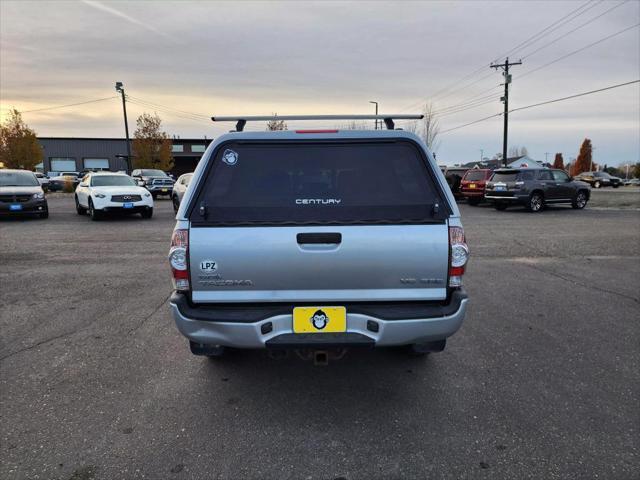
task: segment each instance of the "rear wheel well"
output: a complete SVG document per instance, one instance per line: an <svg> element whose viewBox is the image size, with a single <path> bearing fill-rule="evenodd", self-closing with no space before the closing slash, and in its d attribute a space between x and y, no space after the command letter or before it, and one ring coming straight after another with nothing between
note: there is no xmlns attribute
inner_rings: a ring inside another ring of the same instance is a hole
<svg viewBox="0 0 640 480"><path fill-rule="evenodd" d="M545 196L543 190L537 189L536 189L531 192L530 196L532 196L537 193L538 195L539 193L544 200Z"/></svg>

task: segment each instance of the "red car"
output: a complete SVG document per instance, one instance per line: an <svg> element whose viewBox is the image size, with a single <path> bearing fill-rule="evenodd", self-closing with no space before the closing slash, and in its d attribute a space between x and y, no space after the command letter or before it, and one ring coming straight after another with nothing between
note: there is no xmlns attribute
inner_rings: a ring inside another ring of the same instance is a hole
<svg viewBox="0 0 640 480"><path fill-rule="evenodd" d="M468 203L474 206L479 204L483 200L485 192L485 186L487 181L492 175L493 171L490 169L471 169L466 172L461 181L460 190L462 196L466 198Z"/></svg>

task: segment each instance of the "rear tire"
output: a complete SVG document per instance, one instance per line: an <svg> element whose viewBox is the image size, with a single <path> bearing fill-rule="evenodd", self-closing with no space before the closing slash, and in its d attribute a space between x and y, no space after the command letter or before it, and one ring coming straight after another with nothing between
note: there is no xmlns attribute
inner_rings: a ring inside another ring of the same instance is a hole
<svg viewBox="0 0 640 480"><path fill-rule="evenodd" d="M91 199L89 199L89 215L92 221L96 221L101 219L102 215L99 211L95 209L93 203Z"/></svg>
<svg viewBox="0 0 640 480"><path fill-rule="evenodd" d="M586 205L588 200L587 201L587 196L585 191L581 190L576 195L572 202L572 208L577 209L581 209L585 208Z"/></svg>
<svg viewBox="0 0 640 480"><path fill-rule="evenodd" d="M141 212L141 215L143 219L148 219L152 218L153 214L153 208L149 208Z"/></svg>
<svg viewBox="0 0 640 480"><path fill-rule="evenodd" d="M503 202L495 202L494 207L497 210L502 211L506 210L507 207L507 203Z"/></svg>
<svg viewBox="0 0 640 480"><path fill-rule="evenodd" d="M533 213L537 213L542 211L544 207L544 198L542 194L538 192L531 193L527 206L528 210Z"/></svg>
<svg viewBox="0 0 640 480"><path fill-rule="evenodd" d="M467 199L468 203L468 204L472 206L476 206L480 204L481 200L481 198L477 197L471 197Z"/></svg>

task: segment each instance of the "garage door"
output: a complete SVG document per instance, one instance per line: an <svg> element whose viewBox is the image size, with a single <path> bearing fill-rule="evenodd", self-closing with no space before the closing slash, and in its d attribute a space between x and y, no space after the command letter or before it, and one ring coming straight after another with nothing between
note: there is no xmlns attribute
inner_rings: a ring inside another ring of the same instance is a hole
<svg viewBox="0 0 640 480"><path fill-rule="evenodd" d="M50 159L50 171L60 172L69 171L76 171L76 162L74 158L55 157Z"/></svg>
<svg viewBox="0 0 640 480"><path fill-rule="evenodd" d="M83 158L84 169L109 169L109 160L104 158Z"/></svg>

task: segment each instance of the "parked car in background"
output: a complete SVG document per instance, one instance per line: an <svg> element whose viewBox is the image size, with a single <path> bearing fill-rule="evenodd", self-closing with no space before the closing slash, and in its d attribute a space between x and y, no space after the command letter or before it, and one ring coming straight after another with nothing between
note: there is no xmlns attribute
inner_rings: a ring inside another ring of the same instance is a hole
<svg viewBox="0 0 640 480"><path fill-rule="evenodd" d="M463 197L466 198L468 203L473 206L477 205L484 200L486 181L492 176L493 172L491 169L469 169L464 175L461 180L460 188L460 192Z"/></svg>
<svg viewBox="0 0 640 480"><path fill-rule="evenodd" d="M220 136L200 162L178 211L169 257L176 292L169 299L178 330L188 339L195 355L220 356L226 347L309 349L319 363L328 351L356 346L406 346L417 354L444 350L446 339L461 327L468 298L461 285L468 252L458 209L444 178L420 138L403 130L236 132Z"/></svg>
<svg viewBox="0 0 640 480"><path fill-rule="evenodd" d="M624 183L625 186L640 186L640 179L636 178L634 178L632 179L626 180Z"/></svg>
<svg viewBox="0 0 640 480"><path fill-rule="evenodd" d="M175 181L164 171L157 169L137 169L132 171L132 176L139 186L146 188L153 196L154 199L161 195L166 195L170 196Z"/></svg>
<svg viewBox="0 0 640 480"><path fill-rule="evenodd" d="M619 177L615 177L605 172L583 172L573 178L577 180L590 184L593 188L610 187L616 188L620 187L623 183Z"/></svg>
<svg viewBox="0 0 640 480"><path fill-rule="evenodd" d="M180 176L174 185L171 196L174 209L177 212L180 204L193 175L193 173L187 173Z"/></svg>
<svg viewBox="0 0 640 480"><path fill-rule="evenodd" d="M509 205L518 204L523 205L531 212L541 212L547 204L570 203L574 209L583 209L589 200L591 188L587 183L575 180L563 170L555 169L533 169L524 168L520 169L504 168L495 170L493 175L486 185L485 199L492 201L497 210L505 210Z"/></svg>
<svg viewBox="0 0 640 480"><path fill-rule="evenodd" d="M86 175L75 191L75 199L77 214L82 215L88 212L92 220L99 220L104 214L117 212L124 213L140 213L142 217L148 219L152 217L154 205L152 195L143 187L138 186L134 180L128 175L110 172L97 172Z"/></svg>
<svg viewBox="0 0 640 480"><path fill-rule="evenodd" d="M58 176L50 177L49 178L48 190L52 192L63 191L68 184L72 190L75 189L80 182L76 172L72 173L68 172L62 174Z"/></svg>
<svg viewBox="0 0 640 480"><path fill-rule="evenodd" d="M445 167L443 172L445 176L447 182L455 198L461 197L460 187L462 178L469 169L465 167Z"/></svg>
<svg viewBox="0 0 640 480"><path fill-rule="evenodd" d="M38 180L39 183L45 192L48 191L48 188L50 180L44 173L40 172L34 172L35 175Z"/></svg>
<svg viewBox="0 0 640 480"><path fill-rule="evenodd" d="M36 176L33 172L25 170L3 169L0 172L0 216L38 215L41 218L48 218L48 205L45 197L45 193Z"/></svg>

